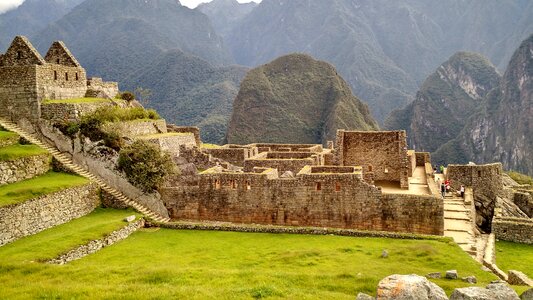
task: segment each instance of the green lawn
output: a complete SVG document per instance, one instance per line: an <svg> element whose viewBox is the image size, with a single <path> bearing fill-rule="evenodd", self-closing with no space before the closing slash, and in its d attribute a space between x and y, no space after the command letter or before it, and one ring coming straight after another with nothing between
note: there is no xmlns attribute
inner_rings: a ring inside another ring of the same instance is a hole
<svg viewBox="0 0 533 300"><path fill-rule="evenodd" d="M89 98L76 98L72 99L54 100L45 100L44 99L43 104L70 104L89 103L93 103L110 102L110 100L109 99L99 98L91 98L87 97Z"/></svg>
<svg viewBox="0 0 533 300"><path fill-rule="evenodd" d="M109 299L208 299L212 298L221 299L285 298L292 299L353 299L358 291L375 294L377 283L384 277L395 273L408 274L412 273L421 274L457 268L460 276L475 275L481 287L497 277L481 270L480 266L455 245L446 242L423 240L403 240L379 238L354 238L348 237L175 230L167 229L142 229L125 240L82 259L63 266L48 265L28 262L42 257L41 252L50 253L50 246L43 247L41 243L54 245L45 232L12 244L0 249L0 298ZM441 279L434 281L450 293L453 288L468 285L460 280L453 281ZM389 249L389 258L379 258L383 249ZM34 243L24 241L34 239ZM60 231L55 236L62 236Z"/></svg>
<svg viewBox="0 0 533 300"><path fill-rule="evenodd" d="M87 184L89 181L82 177L64 173L50 172L43 175L30 179L2 186L0 186L0 207L25 201L43 195L59 191L71 187Z"/></svg>
<svg viewBox="0 0 533 300"><path fill-rule="evenodd" d="M504 241L497 241L496 244L496 263L499 268L507 273L510 270L517 270L525 273L528 277L533 278L533 245L522 244Z"/></svg>
<svg viewBox="0 0 533 300"><path fill-rule="evenodd" d="M51 259L80 245L87 243L88 241L98 239L111 232L127 225L124 220L126 216L134 215L139 216L139 214L129 210L122 210L98 208L86 216L76 219L70 222L44 231L38 234L21 239L0 248L0 264L4 265L7 263L24 264Z"/></svg>
<svg viewBox="0 0 533 300"><path fill-rule="evenodd" d="M15 144L4 147L0 148L0 160L2 161L13 160L24 157L39 155L48 153L47 151L35 145L27 145Z"/></svg>
<svg viewBox="0 0 533 300"><path fill-rule="evenodd" d="M0 140L9 139L14 139L12 138L18 139L19 137L16 133L7 131L0 130Z"/></svg>

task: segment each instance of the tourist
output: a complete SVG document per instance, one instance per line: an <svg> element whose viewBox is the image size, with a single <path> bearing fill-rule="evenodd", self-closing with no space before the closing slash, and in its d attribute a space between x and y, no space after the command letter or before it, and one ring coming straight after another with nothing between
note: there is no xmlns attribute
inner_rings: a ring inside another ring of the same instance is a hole
<svg viewBox="0 0 533 300"><path fill-rule="evenodd" d="M437 165L435 165L433 169L434 174L437 174Z"/></svg>
<svg viewBox="0 0 533 300"><path fill-rule="evenodd" d="M464 200L465 189L464 185L461 185L460 190L461 198L463 198Z"/></svg>
<svg viewBox="0 0 533 300"><path fill-rule="evenodd" d="M446 187L444 183L441 183L441 193L443 198L445 198L446 192Z"/></svg>
<svg viewBox="0 0 533 300"><path fill-rule="evenodd" d="M442 164L440 167L440 173L443 174L444 174L444 167Z"/></svg>

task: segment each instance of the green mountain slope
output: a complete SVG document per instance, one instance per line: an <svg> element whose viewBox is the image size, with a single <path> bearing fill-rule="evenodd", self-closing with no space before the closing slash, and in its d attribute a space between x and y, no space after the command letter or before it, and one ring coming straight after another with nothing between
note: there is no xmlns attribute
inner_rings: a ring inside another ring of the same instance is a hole
<svg viewBox="0 0 533 300"><path fill-rule="evenodd" d="M224 138L232 107L233 100L237 94L240 82L248 68L237 66L217 67L201 59L178 50L173 50L163 54L157 58L148 66L124 80L124 87L133 90L137 87L149 88L153 93L147 106L157 109L166 120L177 125L192 125L200 127L203 141L211 143L221 143Z"/></svg>
<svg viewBox="0 0 533 300"><path fill-rule="evenodd" d="M479 106L483 104L483 99L487 93L499 84L500 77L495 68L486 58L479 54L466 52L460 52L455 54L426 79L418 92L415 100L403 109L394 111L385 122L384 127L388 129L403 129L407 131L409 145L420 151L433 152L447 142L457 137L464 126L467 119L478 110Z"/></svg>
<svg viewBox="0 0 533 300"><path fill-rule="evenodd" d="M381 122L392 110L403 107L413 99L420 83L444 61L458 51L475 51L486 55L501 68L507 64L512 52L532 30L533 2L526 0L476 0L470 1L456 0L442 1L408 0L391 1L387 0L290 0L264 0L236 26L226 40L237 62L249 66L256 66L288 53L302 52L332 63L362 99L368 102L374 116Z"/></svg>
<svg viewBox="0 0 533 300"><path fill-rule="evenodd" d="M302 54L291 54L277 59L267 64L249 71L242 83L236 99L228 129L227 142L243 144L254 142L303 143L324 143L328 140L333 140L337 129L366 130L374 130L378 128L377 124L370 114L367 106L354 96L346 82L338 75L334 67L327 63L315 60L310 56Z"/></svg>
<svg viewBox="0 0 533 300"><path fill-rule="evenodd" d="M468 160L480 163L498 161L502 162L505 168L533 175L533 156L531 152L533 148L533 35L530 35L514 53L499 86L492 90L486 97L485 104L482 109L471 117L458 137L444 145L436 151L435 156L442 161L448 161L459 158L464 162Z"/></svg>
<svg viewBox="0 0 533 300"><path fill-rule="evenodd" d="M139 0L86 0L58 21L53 23L33 38L35 45L41 52L45 52L53 40L63 40L86 69L90 75L98 75L110 80L121 81L132 73L150 64L151 60L159 56L166 50L177 49L194 54L210 62L217 64L231 63L232 60L225 48L222 40L215 32L207 16L197 11L186 8L174 0L153 0L149 1Z"/></svg>
<svg viewBox="0 0 533 300"><path fill-rule="evenodd" d="M12 40L17 35L21 35L30 36L45 28L49 24L59 19L65 15L75 6L84 0L25 0L20 6L15 9L11 10L0 15L0 51L4 51L8 47Z"/></svg>
<svg viewBox="0 0 533 300"><path fill-rule="evenodd" d="M213 26L219 35L226 38L236 24L256 7L257 3L253 2L245 3L240 3L236 0L214 0L207 3L201 3L196 9L207 15L213 23Z"/></svg>

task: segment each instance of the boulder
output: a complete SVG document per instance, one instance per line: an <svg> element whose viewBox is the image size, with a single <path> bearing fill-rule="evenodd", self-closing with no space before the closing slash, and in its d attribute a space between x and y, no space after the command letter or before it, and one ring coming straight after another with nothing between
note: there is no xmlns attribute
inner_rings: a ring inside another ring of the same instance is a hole
<svg viewBox="0 0 533 300"><path fill-rule="evenodd" d="M456 270L450 270L446 271L446 273L445 278L448 279L456 279L458 278L458 274Z"/></svg>
<svg viewBox="0 0 533 300"><path fill-rule="evenodd" d="M476 284L477 282L477 280L475 276L466 276L468 277L464 277L463 276L462 281L467 282L471 284Z"/></svg>
<svg viewBox="0 0 533 300"><path fill-rule="evenodd" d="M504 283L491 283L485 288L477 287L459 288L454 290L449 300L518 300L520 299L514 290Z"/></svg>
<svg viewBox="0 0 533 300"><path fill-rule="evenodd" d="M533 288L532 288L528 290L527 290L520 295L520 299L523 300L533 300Z"/></svg>
<svg viewBox="0 0 533 300"><path fill-rule="evenodd" d="M388 258L389 255L387 250L383 250L381 256L381 258Z"/></svg>
<svg viewBox="0 0 533 300"><path fill-rule="evenodd" d="M136 218L136 216L134 215L132 215L125 218L126 223L127 222L133 222Z"/></svg>
<svg viewBox="0 0 533 300"><path fill-rule="evenodd" d="M510 270L508 273L508 283L512 285L529 286L533 286L533 281L525 274L519 271L514 270Z"/></svg>
<svg viewBox="0 0 533 300"><path fill-rule="evenodd" d="M188 164L179 165L180 173L181 175L186 176L193 176L197 174L198 172L197 168L196 167L193 163L186 163Z"/></svg>
<svg viewBox="0 0 533 300"><path fill-rule="evenodd" d="M358 293L357 297L356 295L356 300L375 300L375 298L369 295L362 293Z"/></svg>
<svg viewBox="0 0 533 300"><path fill-rule="evenodd" d="M428 273L426 276L426 278L435 279L440 279L441 277L441 273L439 272L434 272L432 273Z"/></svg>
<svg viewBox="0 0 533 300"><path fill-rule="evenodd" d="M446 300L448 299L443 289L431 282L427 280L427 278L413 274L411 275L399 275L395 274L387 277L381 280L378 285L377 294L377 299L383 300L392 299L402 300L403 299L416 300L421 299Z"/></svg>

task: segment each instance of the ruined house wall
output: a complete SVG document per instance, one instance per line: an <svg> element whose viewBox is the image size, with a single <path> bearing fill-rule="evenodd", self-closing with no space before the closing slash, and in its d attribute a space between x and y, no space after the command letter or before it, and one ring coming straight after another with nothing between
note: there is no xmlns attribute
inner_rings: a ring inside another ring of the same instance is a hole
<svg viewBox="0 0 533 300"><path fill-rule="evenodd" d="M401 188L408 188L408 177L409 167L407 159L407 148L405 131L383 131L375 132L347 131L339 130L337 133L336 147L337 163L341 165L354 166L362 166L365 173L373 173L374 180L379 181L393 181L400 182Z"/></svg>
<svg viewBox="0 0 533 300"><path fill-rule="evenodd" d="M66 99L81 98L85 96L87 89L87 80L85 70L80 67L74 67L55 64L45 64L45 65L36 66L37 86L38 93L41 100L48 99Z"/></svg>
<svg viewBox="0 0 533 300"><path fill-rule="evenodd" d="M107 96L110 98L115 98L119 91L118 83L116 82L105 82L100 78L94 77L87 80L87 89L89 94L98 94L98 92L102 92Z"/></svg>
<svg viewBox="0 0 533 300"><path fill-rule="evenodd" d="M212 148L208 149L202 149L202 151L222 160L223 160L237 166L243 167L245 164L245 159L247 159L251 156L250 153L250 149L244 148Z"/></svg>
<svg viewBox="0 0 533 300"><path fill-rule="evenodd" d="M75 122L80 121L81 117L85 115L89 114L97 110L98 108L106 106L114 106L115 104L112 101L108 102L80 103L45 103L41 104L41 118L51 121L55 123L71 122Z"/></svg>
<svg viewBox="0 0 533 300"><path fill-rule="evenodd" d="M288 152L292 151L303 152L322 152L322 146L315 144L283 144L263 143L258 143L254 144L247 145L249 146L261 148L260 152L272 151L277 152Z"/></svg>
<svg viewBox="0 0 533 300"><path fill-rule="evenodd" d="M273 168L278 169L279 174L282 174L287 171L291 171L293 174L297 174L302 168L308 165L315 165L317 161L313 158L299 159L255 159L253 158L245 160L244 167L244 172L252 172L254 167L269 168Z"/></svg>
<svg viewBox="0 0 533 300"><path fill-rule="evenodd" d="M24 66L0 67L0 115L18 121L22 118L26 118L31 121L36 120L40 117L40 105L36 88L37 84L37 65L29 65Z"/></svg>
<svg viewBox="0 0 533 300"><path fill-rule="evenodd" d="M197 148L198 147L200 147L202 143L201 140L200 134L200 130L198 127L190 126L179 126L172 124L167 124L167 128L168 132L185 133L191 133L194 135Z"/></svg>
<svg viewBox="0 0 533 300"><path fill-rule="evenodd" d="M161 189L162 199L172 218L177 219L221 221L244 223L271 224L301 226L313 226L422 233L427 234L443 234L442 216L443 212L442 202L433 197L400 196L392 195L383 197L379 189L365 183L355 175L338 174L318 175L305 175L292 179L280 179L268 180L265 175L251 174L211 174L199 176L198 185L168 187Z"/></svg>
<svg viewBox="0 0 533 300"><path fill-rule="evenodd" d="M423 166L427 163L430 163L431 161L430 153L428 152L415 152L416 167L417 166Z"/></svg>
<svg viewBox="0 0 533 300"><path fill-rule="evenodd" d="M447 177L453 190L459 190L460 186L472 187L473 191L478 219L477 225L487 231L491 231L491 224L494 214L494 208L496 204L496 198L503 193L503 187L502 174L503 172L501 163L493 163L495 164L477 165L448 165L447 170Z"/></svg>

